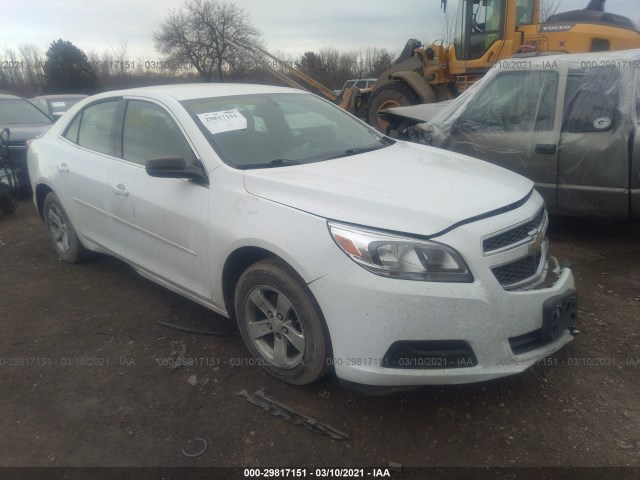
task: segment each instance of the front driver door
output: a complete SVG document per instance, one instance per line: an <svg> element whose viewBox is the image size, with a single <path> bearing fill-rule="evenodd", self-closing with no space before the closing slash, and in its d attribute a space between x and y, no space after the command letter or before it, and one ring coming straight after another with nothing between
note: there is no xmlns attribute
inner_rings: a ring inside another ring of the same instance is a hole
<svg viewBox="0 0 640 480"><path fill-rule="evenodd" d="M121 241L116 253L145 272L149 273L168 286L176 288L198 300L211 302L211 283L208 271L208 236L207 219L209 190L208 185L175 178L157 178L149 176L145 169L146 161L156 158L181 155L188 164L196 165L201 164L186 137L171 114L163 106L147 101L130 99L125 106L121 142L121 159L111 162L108 173L108 182L110 190L110 203L116 234Z"/></svg>
<svg viewBox="0 0 640 480"><path fill-rule="evenodd" d="M556 68L546 70L506 71L498 74L474 96L465 110L454 123L449 136L445 141L444 148L488 161L520 174L534 181L550 210L556 209L556 193L558 158L558 148L562 118L560 91L563 76Z"/></svg>

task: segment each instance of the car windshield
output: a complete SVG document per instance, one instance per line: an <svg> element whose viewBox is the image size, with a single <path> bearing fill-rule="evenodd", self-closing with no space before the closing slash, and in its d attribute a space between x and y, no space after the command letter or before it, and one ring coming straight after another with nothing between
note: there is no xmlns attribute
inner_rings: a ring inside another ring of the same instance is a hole
<svg viewBox="0 0 640 480"><path fill-rule="evenodd" d="M311 94L295 93L274 93L186 100L182 102L211 145L225 162L231 166L239 169L275 167L315 162L352 155L385 147L394 142L352 117L344 111L324 100Z"/></svg>
<svg viewBox="0 0 640 480"><path fill-rule="evenodd" d="M5 125L35 125L48 124L52 123L48 117L33 105L25 100L19 99L7 99L5 100L0 100L0 124Z"/></svg>

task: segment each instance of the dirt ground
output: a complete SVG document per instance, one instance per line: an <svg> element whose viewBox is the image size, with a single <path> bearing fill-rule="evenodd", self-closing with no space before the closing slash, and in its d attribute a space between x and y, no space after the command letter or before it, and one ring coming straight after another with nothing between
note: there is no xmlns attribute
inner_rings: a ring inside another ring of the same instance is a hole
<svg viewBox="0 0 640 480"><path fill-rule="evenodd" d="M431 388L385 396L370 396L347 389L332 375L311 386L287 386L247 363L247 353L239 337L221 338L184 334L159 326L158 321L174 322L201 329L231 329L228 321L142 278L122 262L102 256L76 266L60 262L47 242L44 228L31 202L22 201L15 216L0 216L0 466L345 466L387 466L391 462L409 466L640 466L640 224L552 218L549 234L553 255L572 261L579 294L581 335L553 357L518 376L481 384ZM305 414L349 433L348 441L333 440L270 415L236 394L242 390L252 392L260 390ZM184 348L195 365L171 369L170 364ZM196 459L185 455L202 449L198 437L207 440L207 450Z"/></svg>

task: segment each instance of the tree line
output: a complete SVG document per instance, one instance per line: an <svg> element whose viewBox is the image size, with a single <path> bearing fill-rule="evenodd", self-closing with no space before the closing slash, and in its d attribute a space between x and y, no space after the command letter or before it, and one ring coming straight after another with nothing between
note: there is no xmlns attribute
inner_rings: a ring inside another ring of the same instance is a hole
<svg viewBox="0 0 640 480"><path fill-rule="evenodd" d="M108 51L86 53L70 42L60 39L52 42L46 52L31 44L20 45L17 49L0 47L0 90L28 97L40 94L69 93L94 93L122 88L168 83L193 82L245 82L275 84L282 83L269 72L269 66L287 75L287 70L269 58L264 58L255 47L264 48L263 36L244 11L233 4L214 0L186 0L179 8L172 10L154 33L154 45L160 56L147 58L130 58L126 41ZM376 77L394 63L396 52L383 48L370 47L347 51L340 51L334 48L325 48L295 56L274 52L287 65L295 67L331 89L339 89L346 79ZM231 43L243 47L236 49Z"/></svg>

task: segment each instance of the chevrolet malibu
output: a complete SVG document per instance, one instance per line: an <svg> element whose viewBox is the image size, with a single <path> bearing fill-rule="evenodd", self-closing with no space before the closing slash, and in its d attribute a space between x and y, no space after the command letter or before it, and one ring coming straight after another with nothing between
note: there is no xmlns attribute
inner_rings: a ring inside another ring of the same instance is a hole
<svg viewBox="0 0 640 480"><path fill-rule="evenodd" d="M407 386L474 382L518 373L569 343L577 315L573 275L548 254L546 209L532 182L505 169L462 155L390 139L331 104L311 94L285 88L233 84L148 87L101 94L80 102L29 148L28 163L36 204L58 257L70 264L84 259L90 252L101 252L121 258L146 277L237 322L247 348L268 373L290 384L308 384L332 369L348 384L393 388Z"/></svg>

